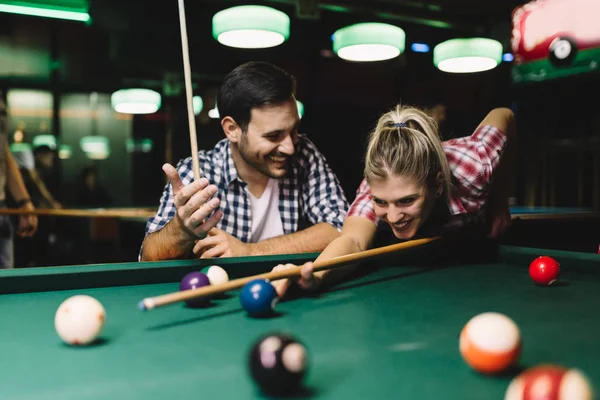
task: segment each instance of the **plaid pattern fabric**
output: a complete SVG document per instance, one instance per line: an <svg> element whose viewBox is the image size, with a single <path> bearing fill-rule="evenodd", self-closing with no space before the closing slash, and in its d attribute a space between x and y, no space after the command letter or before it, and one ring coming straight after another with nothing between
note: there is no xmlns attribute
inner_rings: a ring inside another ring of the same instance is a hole
<svg viewBox="0 0 600 400"><path fill-rule="evenodd" d="M291 160L291 167L286 176L279 180L279 207L284 233L288 234L322 222L328 223L340 231L349 205L337 178L331 170L323 156L305 135L300 135L295 154ZM231 154L230 145L228 139L222 139L212 150L199 152L199 162L202 175L219 188L217 196L220 200L219 208L223 213L223 217L217 226L221 229L244 242L250 242L252 221L250 200L246 188L247 184L239 178ZM172 187L169 182L164 188L157 214L149 219L146 225L146 235L162 228L174 217L176 212ZM177 164L177 169L184 185L193 182L192 158L188 157Z"/></svg>
<svg viewBox="0 0 600 400"><path fill-rule="evenodd" d="M498 165L507 141L505 134L495 126L486 125L478 128L471 136L448 140L442 143L449 165L452 174L454 190L448 201L448 206L451 216L443 230L454 230L469 224L480 223L484 213L482 211L484 207L493 172ZM369 185L364 178L357 191L357 195L348 212L348 216L360 216L368 219L378 225L379 220L374 211Z"/></svg>

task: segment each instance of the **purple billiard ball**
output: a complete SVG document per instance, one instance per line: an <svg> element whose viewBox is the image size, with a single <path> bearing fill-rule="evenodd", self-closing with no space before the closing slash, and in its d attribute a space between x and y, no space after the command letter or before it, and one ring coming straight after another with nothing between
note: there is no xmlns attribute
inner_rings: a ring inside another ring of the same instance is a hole
<svg viewBox="0 0 600 400"><path fill-rule="evenodd" d="M210 285L210 281L207 275L201 272L195 271L184 276L180 283L179 290L182 291L194 289ZM210 301L203 297L201 298L186 300L186 304L190 307L201 307L206 305Z"/></svg>

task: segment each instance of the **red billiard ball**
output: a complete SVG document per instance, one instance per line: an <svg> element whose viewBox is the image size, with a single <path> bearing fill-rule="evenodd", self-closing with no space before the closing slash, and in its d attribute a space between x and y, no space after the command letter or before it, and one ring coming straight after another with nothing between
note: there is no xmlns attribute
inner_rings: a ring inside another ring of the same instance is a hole
<svg viewBox="0 0 600 400"><path fill-rule="evenodd" d="M548 286L554 284L558 280L560 272L560 265L554 258L547 256L539 256L531 262L529 269L530 276L535 283L539 285Z"/></svg>

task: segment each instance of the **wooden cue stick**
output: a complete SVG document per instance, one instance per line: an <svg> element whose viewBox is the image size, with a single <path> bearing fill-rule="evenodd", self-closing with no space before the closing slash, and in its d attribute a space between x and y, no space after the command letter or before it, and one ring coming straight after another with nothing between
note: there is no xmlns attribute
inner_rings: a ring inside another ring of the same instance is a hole
<svg viewBox="0 0 600 400"><path fill-rule="evenodd" d="M219 285L209 286L147 298L141 301L138 306L143 311L152 309L191 299L214 295L242 287L247 283L256 279L267 279L271 281L299 276L301 271L301 266L280 271L265 273L233 280ZM329 260L314 263L313 271L318 271L342 267L352 263L365 261L380 256L389 254L397 251L420 246L431 242L440 238L438 237L418 239L346 255L333 258Z"/></svg>
<svg viewBox="0 0 600 400"><path fill-rule="evenodd" d="M186 94L187 110L188 117L190 138L192 162L194 175L194 179L197 180L201 178L198 157L198 151L196 131L195 118L193 111L193 106L191 78L191 73L188 42L185 13L184 4L184 0L179 0L179 14L182 48Z"/></svg>
<svg viewBox="0 0 600 400"><path fill-rule="evenodd" d="M41 209L29 210L21 209L8 208L4 209L0 209L0 215L40 215L62 217L102 218L148 218L154 215L157 212L147 209L119 209L95 210L73 209Z"/></svg>

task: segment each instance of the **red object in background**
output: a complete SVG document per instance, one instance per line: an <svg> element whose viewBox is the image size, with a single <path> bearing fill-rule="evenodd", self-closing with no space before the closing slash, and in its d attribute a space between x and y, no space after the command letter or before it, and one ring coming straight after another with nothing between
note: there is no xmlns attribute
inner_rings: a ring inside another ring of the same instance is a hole
<svg viewBox="0 0 600 400"><path fill-rule="evenodd" d="M539 285L548 286L554 284L558 280L560 272L560 265L554 258L547 256L539 256L530 263L529 272L530 276L535 283Z"/></svg>
<svg viewBox="0 0 600 400"><path fill-rule="evenodd" d="M552 63L560 65L568 64L578 51L600 47L600 29L598 29L598 16L600 12L600 2L596 0L535 0L514 9L512 16L512 30L511 45L516 64L526 63L534 60L549 59Z"/></svg>

